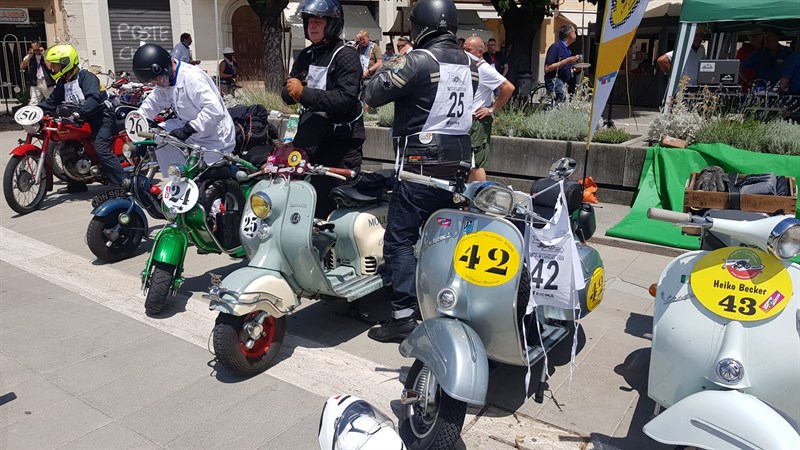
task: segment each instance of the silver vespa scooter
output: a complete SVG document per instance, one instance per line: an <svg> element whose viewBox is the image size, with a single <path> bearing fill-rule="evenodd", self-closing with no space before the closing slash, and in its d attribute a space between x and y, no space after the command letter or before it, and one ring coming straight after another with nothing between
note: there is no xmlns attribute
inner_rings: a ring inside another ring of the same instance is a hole
<svg viewBox="0 0 800 450"><path fill-rule="evenodd" d="M523 231L526 219L543 224L553 216L559 189L549 189L550 195L534 195L533 207L528 207L531 196L491 182L451 182L404 172L399 177L402 182L414 182L451 191L460 209L442 209L431 215L422 230L417 269L417 289L422 322L399 346L401 355L416 358L409 372L401 398L400 435L410 449L451 448L456 443L465 419L467 404L481 405L485 403L489 378L488 360L522 366L534 365L568 335L570 323L592 311L601 302L604 285L602 261L597 251L584 243L594 231L594 216L591 206L583 204L580 184L568 180L568 209L574 218L573 227L586 286L579 292L581 310L570 310L546 306L537 307L534 314L524 316L533 280L535 285L547 283L552 275L538 265L532 269L525 266ZM576 161L563 157L552 166L550 179L540 180L534 185L534 194L565 179L574 171ZM547 369L543 367L534 398L542 403ZM528 335L523 340L523 320Z"/></svg>

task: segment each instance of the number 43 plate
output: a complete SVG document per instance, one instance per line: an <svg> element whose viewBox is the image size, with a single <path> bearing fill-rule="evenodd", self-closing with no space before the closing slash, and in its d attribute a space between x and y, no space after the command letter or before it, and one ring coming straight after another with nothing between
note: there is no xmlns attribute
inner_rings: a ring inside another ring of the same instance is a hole
<svg viewBox="0 0 800 450"><path fill-rule="evenodd" d="M191 179L183 179L177 182L169 182L164 186L162 201L167 207L179 213L184 213L188 211L197 204L199 196L199 190L196 184Z"/></svg>

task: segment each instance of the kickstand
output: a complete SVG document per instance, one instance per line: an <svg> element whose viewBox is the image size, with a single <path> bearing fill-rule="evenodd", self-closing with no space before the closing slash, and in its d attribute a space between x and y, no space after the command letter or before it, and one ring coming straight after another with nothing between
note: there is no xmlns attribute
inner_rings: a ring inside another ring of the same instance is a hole
<svg viewBox="0 0 800 450"><path fill-rule="evenodd" d="M543 360L542 365L542 369L539 382L538 382L536 390L534 394L534 401L537 403L543 403L544 397L544 391L550 388L546 381L547 377L547 366Z"/></svg>

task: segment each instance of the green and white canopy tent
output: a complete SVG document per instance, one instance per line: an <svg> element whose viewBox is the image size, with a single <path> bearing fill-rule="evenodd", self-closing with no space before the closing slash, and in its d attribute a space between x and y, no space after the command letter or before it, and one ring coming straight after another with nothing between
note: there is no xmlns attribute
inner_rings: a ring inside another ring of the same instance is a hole
<svg viewBox="0 0 800 450"><path fill-rule="evenodd" d="M800 0L683 0L678 36L673 61L679 62L672 65L665 108L669 108L669 101L676 91L694 36L698 24L707 25L713 33L710 49L707 53L709 59L736 54L737 32L749 30L757 26L778 28L787 31L800 29Z"/></svg>

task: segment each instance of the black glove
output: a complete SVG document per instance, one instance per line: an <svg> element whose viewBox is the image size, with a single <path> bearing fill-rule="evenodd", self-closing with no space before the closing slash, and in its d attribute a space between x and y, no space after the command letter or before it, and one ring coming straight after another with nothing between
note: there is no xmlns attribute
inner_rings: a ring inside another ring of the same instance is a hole
<svg viewBox="0 0 800 450"><path fill-rule="evenodd" d="M193 134L197 131L187 122L183 127L172 130L169 134L174 137L180 140L184 141L189 138Z"/></svg>
<svg viewBox="0 0 800 450"><path fill-rule="evenodd" d="M703 169L697 178L695 185L695 190L713 192L727 192L728 190L725 183L727 177L723 169L718 166L710 166Z"/></svg>

